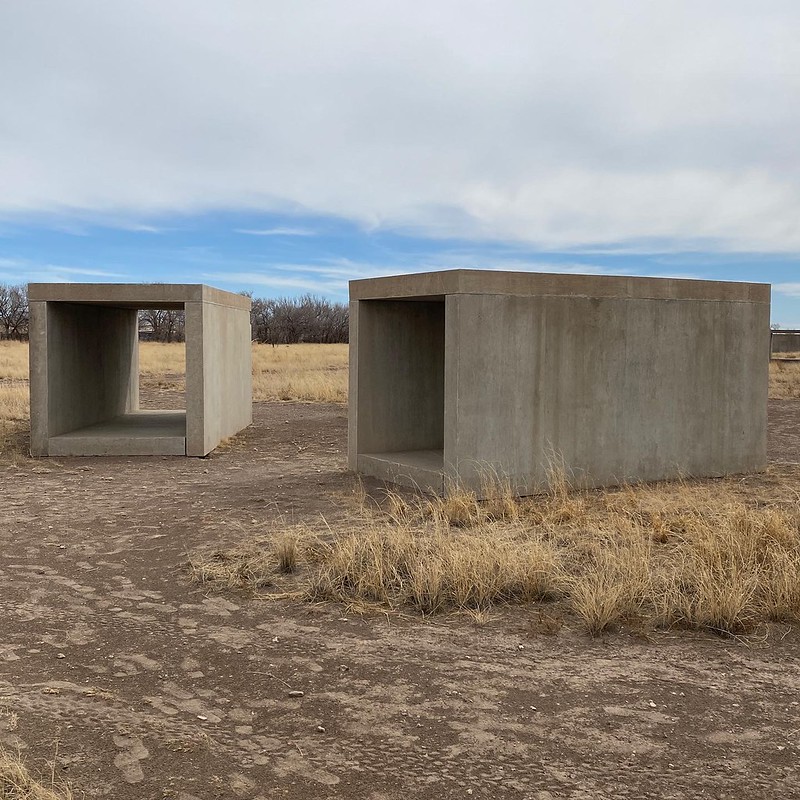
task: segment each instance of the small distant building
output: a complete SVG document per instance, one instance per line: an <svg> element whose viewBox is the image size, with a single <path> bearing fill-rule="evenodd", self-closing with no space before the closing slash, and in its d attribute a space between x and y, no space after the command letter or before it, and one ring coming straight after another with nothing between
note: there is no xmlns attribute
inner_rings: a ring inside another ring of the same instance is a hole
<svg viewBox="0 0 800 800"><path fill-rule="evenodd" d="M30 384L31 452L33 456L168 455L202 456L252 422L250 298L197 284L52 284L29 284L30 318ZM186 341L186 390L184 411L152 411L139 409L138 311L142 309L185 310Z"/></svg>
<svg viewBox="0 0 800 800"><path fill-rule="evenodd" d="M456 270L350 281L349 465L356 472L441 492L454 485L479 491L487 475L503 476L520 495L544 489L552 466L563 465L576 484L595 486L687 476L715 476L759 470L766 465L766 443L770 302L770 285L669 279Z"/></svg>

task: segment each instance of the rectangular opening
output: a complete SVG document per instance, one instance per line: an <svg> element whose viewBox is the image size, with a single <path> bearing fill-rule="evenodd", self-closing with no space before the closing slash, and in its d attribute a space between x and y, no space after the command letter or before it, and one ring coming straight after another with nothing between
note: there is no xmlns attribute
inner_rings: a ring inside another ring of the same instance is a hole
<svg viewBox="0 0 800 800"><path fill-rule="evenodd" d="M48 303L48 350L56 356L49 376L50 394L50 436L48 448L51 455L186 455L185 348L183 341L162 345L146 341L143 360L140 339L142 327L138 309L107 304ZM181 338L183 311L181 306L158 313L170 315L178 331L170 331L170 338Z"/></svg>
<svg viewBox="0 0 800 800"><path fill-rule="evenodd" d="M138 373L139 379L138 410L186 411L186 369L185 314L183 309L156 309L140 309L138 321Z"/></svg>
<svg viewBox="0 0 800 800"><path fill-rule="evenodd" d="M421 300L372 300L359 302L358 339L358 457L365 470L401 482L430 486L441 482L444 435L444 377L445 303L443 297Z"/></svg>

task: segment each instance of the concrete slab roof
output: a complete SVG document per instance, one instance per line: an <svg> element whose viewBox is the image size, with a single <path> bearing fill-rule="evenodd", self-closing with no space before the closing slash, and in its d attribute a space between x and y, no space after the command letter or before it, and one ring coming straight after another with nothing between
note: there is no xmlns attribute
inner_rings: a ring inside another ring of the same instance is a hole
<svg viewBox="0 0 800 800"><path fill-rule="evenodd" d="M589 297L612 297L654 299L679 299L758 303L770 304L770 284L665 278L520 272L457 269L451 270L383 277L350 281L350 300L387 299L435 299L451 294L565 295Z"/></svg>
<svg viewBox="0 0 800 800"><path fill-rule="evenodd" d="M28 301L62 302L143 309L155 308L170 309L180 309L188 302L210 303L250 311L251 300L243 295L225 291L202 284L171 284L153 283L131 284L115 283L32 283L28 285Z"/></svg>

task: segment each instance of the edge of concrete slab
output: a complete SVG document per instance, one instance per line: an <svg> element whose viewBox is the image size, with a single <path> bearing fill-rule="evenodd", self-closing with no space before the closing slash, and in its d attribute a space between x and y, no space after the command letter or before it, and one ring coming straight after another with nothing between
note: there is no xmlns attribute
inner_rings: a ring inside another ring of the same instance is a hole
<svg viewBox="0 0 800 800"><path fill-rule="evenodd" d="M360 454L357 457L357 472L369 476L425 492L444 493L444 479L443 470L432 465L434 451L411 451L402 453Z"/></svg>
<svg viewBox="0 0 800 800"><path fill-rule="evenodd" d="M624 276L589 275L457 269L443 271L362 279L349 282L350 300L372 300L406 298L427 299L452 294L562 295L592 297L612 297L646 299L701 300L716 302L741 302L769 304L771 291L770 284Z"/></svg>

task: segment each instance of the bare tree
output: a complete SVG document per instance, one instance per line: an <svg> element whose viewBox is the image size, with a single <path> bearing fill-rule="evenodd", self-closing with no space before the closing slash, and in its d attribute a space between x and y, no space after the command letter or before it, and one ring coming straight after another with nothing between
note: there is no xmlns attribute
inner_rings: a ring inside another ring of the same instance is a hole
<svg viewBox="0 0 800 800"><path fill-rule="evenodd" d="M160 342L181 342L185 340L185 315L183 310L153 309L147 309L139 311L140 326L146 329L148 338Z"/></svg>
<svg viewBox="0 0 800 800"><path fill-rule="evenodd" d="M349 327L349 318L348 307L344 304L336 303L311 295L298 298L267 299L257 298L252 299L251 321L254 340L275 345L305 342L310 343L339 343L348 341Z"/></svg>
<svg viewBox="0 0 800 800"><path fill-rule="evenodd" d="M29 311L27 292L27 287L23 285L11 286L0 283L0 338L24 340L28 337Z"/></svg>

